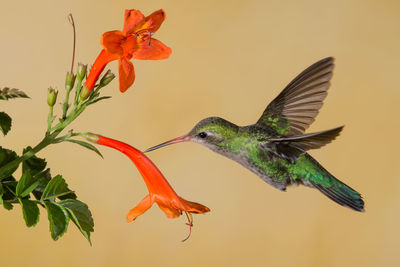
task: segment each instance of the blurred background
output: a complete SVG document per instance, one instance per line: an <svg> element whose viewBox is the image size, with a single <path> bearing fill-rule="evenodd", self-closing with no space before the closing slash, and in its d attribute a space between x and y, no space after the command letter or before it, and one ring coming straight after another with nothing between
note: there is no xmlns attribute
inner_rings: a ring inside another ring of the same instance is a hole
<svg viewBox="0 0 400 267"><path fill-rule="evenodd" d="M271 100L301 71L319 59L329 56L336 57L336 66L331 89L319 116L308 132L346 125L339 139L322 149L311 152L333 175L361 192L366 202L366 213L357 213L335 204L316 190L303 187L289 188L286 193L278 191L238 164L194 143L179 144L149 153L149 157L157 164L180 196L210 206L211 213L195 216L192 237L185 243L181 242L188 230L185 217L170 220L155 206L131 224L125 223L125 215L148 193L143 180L127 157L109 148L99 147L106 158L102 159L94 153L69 143L51 146L37 155L46 158L53 174L61 173L82 201L88 203L96 223L92 248L74 226L56 243L50 237L46 212L42 209L39 224L29 230L25 225L19 205L10 212L0 208L0 257L4 266L248 266L400 266L400 206L399 135L400 1L255 1L128 1L124 0L102 1L6 1L2 0L0 12L0 85L23 89L32 98L1 102L2 107L13 119L13 128L6 138L1 138L1 145L21 152L24 146L37 144L44 134L48 110L46 103L47 87L54 86L60 90L59 99L63 98L64 78L71 65L72 31L66 15L73 13L77 29L77 47L76 62L92 64L101 48L99 40L102 32L122 29L124 9L138 8L146 15L163 7L168 17L155 36L174 50L169 60L160 61L134 61L136 81L126 93L120 94L116 80L103 91L113 98L90 107L71 127L76 131L90 131L124 141L142 150L186 133L201 119L210 116L219 116L241 125L253 124ZM117 62L108 65L117 74Z"/></svg>

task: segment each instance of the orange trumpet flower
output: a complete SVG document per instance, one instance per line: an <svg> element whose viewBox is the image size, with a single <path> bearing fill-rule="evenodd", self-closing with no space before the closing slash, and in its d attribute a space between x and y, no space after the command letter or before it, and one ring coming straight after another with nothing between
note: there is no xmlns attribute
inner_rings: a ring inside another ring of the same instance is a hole
<svg viewBox="0 0 400 267"><path fill-rule="evenodd" d="M155 203L158 205L161 210L165 213L168 218L178 218L184 211L188 218L190 227L192 226L191 213L202 214L210 211L209 208L198 203L188 201L178 196L160 171L148 157L140 151L133 147L123 142L98 135L90 133L81 135L88 140L95 143L113 148L123 153L131 159L131 160L136 166L143 178L148 189L149 193L135 208L131 209L126 218L127 222L131 222L146 211Z"/></svg>
<svg viewBox="0 0 400 267"><path fill-rule="evenodd" d="M133 83L135 79L134 65L130 62L130 58L144 60L156 60L165 59L169 57L171 53L171 49L158 40L151 37L160 27L166 16L163 10L159 10L146 17L138 10L133 9L131 10L126 10L123 29L122 31L115 30L104 33L101 38L101 42L103 49L95 61L86 81L85 85L92 90L99 76L109 62L118 59L119 69L119 87L121 92L125 92Z"/></svg>

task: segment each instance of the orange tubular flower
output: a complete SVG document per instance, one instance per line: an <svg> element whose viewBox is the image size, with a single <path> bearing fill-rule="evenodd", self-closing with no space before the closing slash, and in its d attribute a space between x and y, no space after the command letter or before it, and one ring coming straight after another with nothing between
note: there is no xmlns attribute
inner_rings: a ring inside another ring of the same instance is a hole
<svg viewBox="0 0 400 267"><path fill-rule="evenodd" d="M138 10L133 9L131 10L126 10L123 29L122 31L110 31L103 34L101 38L101 43L104 48L97 58L89 74L85 84L90 90L92 90L99 76L109 62L118 59L119 67L119 86L121 92L125 92L133 83L135 79L134 67L130 60L131 58L143 60L156 60L165 59L169 57L171 53L171 49L156 39L151 37L160 27L166 16L163 10L159 10L146 17Z"/></svg>
<svg viewBox="0 0 400 267"><path fill-rule="evenodd" d="M136 166L143 178L148 189L149 193L135 208L131 209L126 218L127 222L131 222L146 211L156 202L161 210L165 213L168 218L178 218L184 211L188 218L190 228L192 225L192 220L189 219L188 212L191 218L191 213L202 214L210 211L209 208L198 203L188 201L178 196L160 171L150 159L140 151L133 147L123 142L98 135L90 133L82 134L89 141L116 149L128 156Z"/></svg>

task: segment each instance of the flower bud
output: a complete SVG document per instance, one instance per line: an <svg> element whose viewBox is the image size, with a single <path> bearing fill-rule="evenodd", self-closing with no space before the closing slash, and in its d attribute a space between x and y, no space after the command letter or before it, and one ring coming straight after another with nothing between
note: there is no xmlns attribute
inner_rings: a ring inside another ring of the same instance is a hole
<svg viewBox="0 0 400 267"><path fill-rule="evenodd" d="M48 87L47 101L48 105L52 107L53 107L57 99L58 91L54 89L51 86L49 89Z"/></svg>
<svg viewBox="0 0 400 267"><path fill-rule="evenodd" d="M86 133L81 133L80 135L86 139L87 140L94 143L97 143L98 139L99 141L99 137L98 135L93 133L88 132Z"/></svg>
<svg viewBox="0 0 400 267"><path fill-rule="evenodd" d="M81 64L83 63L78 63L77 78L82 81L85 77L87 69L87 65Z"/></svg>
<svg viewBox="0 0 400 267"><path fill-rule="evenodd" d="M108 70L101 79L100 82L100 87L103 87L109 84L115 77L115 75L110 71L112 70Z"/></svg>
<svg viewBox="0 0 400 267"><path fill-rule="evenodd" d="M68 72L66 75L65 87L68 92L71 91L74 86L75 81L76 77L73 73Z"/></svg>
<svg viewBox="0 0 400 267"><path fill-rule="evenodd" d="M83 86L81 91L80 94L80 100L83 101L87 99L91 92L87 86Z"/></svg>

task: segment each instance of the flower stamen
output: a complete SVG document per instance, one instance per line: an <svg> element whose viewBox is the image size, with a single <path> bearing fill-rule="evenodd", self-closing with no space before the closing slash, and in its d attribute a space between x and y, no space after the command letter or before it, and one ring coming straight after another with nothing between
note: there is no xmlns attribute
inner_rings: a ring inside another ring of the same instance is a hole
<svg viewBox="0 0 400 267"><path fill-rule="evenodd" d="M189 226L189 232L188 236L184 239L181 241L184 242L190 238L192 230L193 224L193 218L192 213L188 212L185 211L185 214L187 218L188 222L188 223L185 224Z"/></svg>
<svg viewBox="0 0 400 267"><path fill-rule="evenodd" d="M149 44L147 45L151 46L152 35L155 33L151 32L148 32L149 36Z"/></svg>

